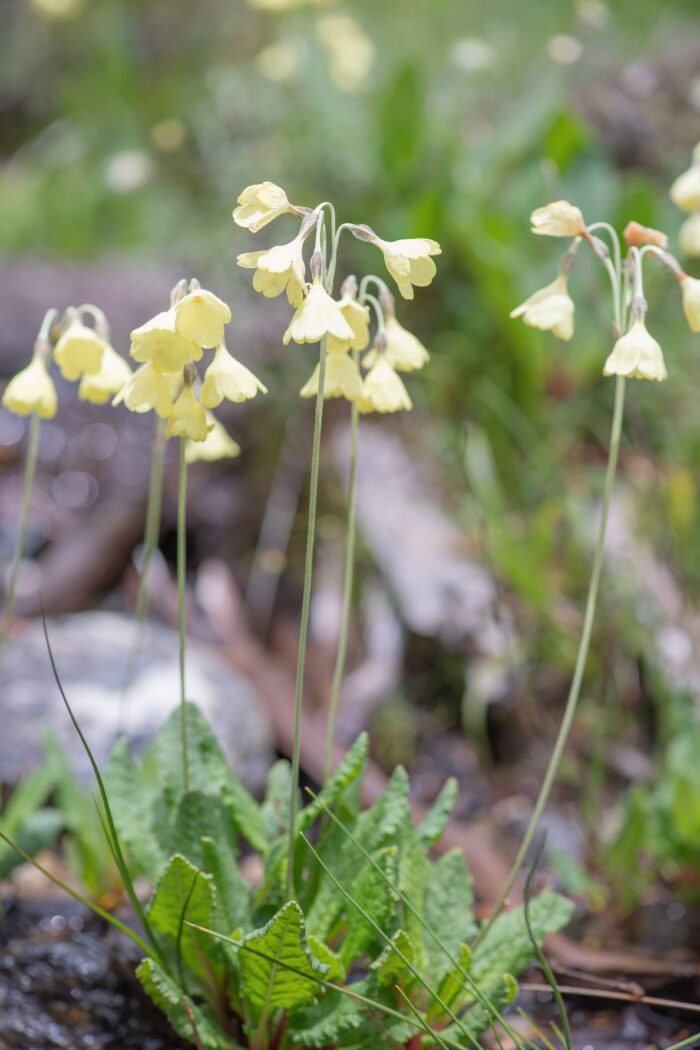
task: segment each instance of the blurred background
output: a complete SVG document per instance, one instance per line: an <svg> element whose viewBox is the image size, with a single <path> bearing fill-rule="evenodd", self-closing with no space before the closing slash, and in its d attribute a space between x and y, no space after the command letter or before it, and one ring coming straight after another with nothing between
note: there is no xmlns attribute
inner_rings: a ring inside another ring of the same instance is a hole
<svg viewBox="0 0 700 1050"><path fill-rule="evenodd" d="M297 226L287 217L253 237L230 220L237 196L246 185L271 179L298 205L334 201L340 220L368 223L387 239L426 235L443 245L435 282L398 307L399 320L425 343L433 358L422 374L407 377L416 410L401 419L367 421L356 610L340 735L370 725L378 763L406 762L427 797L450 771L462 777L461 816L493 819L517 840L546 762L575 658L608 441L613 388L601 371L612 344L610 295L602 267L584 253L569 286L576 303L576 332L567 345L508 318L509 310L555 276L561 243L529 234L531 209L562 196L581 206L587 222L605 219L621 230L630 219L667 231L674 252L683 215L669 202L668 190L700 137L700 18L695 0L595 0L481 3L471 0L201 0L196 6L176 0L3 0L0 75L0 367L4 379L25 365L45 308L93 300L108 313L119 352L127 353L129 330L162 308L177 278L195 274L233 306L229 348L268 384L270 397L222 413L243 452L238 461L192 470L188 547L194 586L200 564L218 558L248 598L253 633L292 667L303 560L305 494L312 407L297 397L314 364L309 348L280 346L289 308L254 295L236 254L290 239ZM661 385L632 381L609 550L581 712L551 816L554 862L564 887L623 915L643 903L696 897L700 867L699 623L700 344L686 326L675 281L648 268L649 328L664 349L670 379ZM60 414L43 429L41 462L19 613L35 616L40 587L50 612L134 608L133 554L143 527L151 422L114 409L81 404L68 384L59 383ZM337 624L343 533L347 406L328 408L310 692L323 712ZM22 485L23 423L3 410L0 414L0 554L8 562L16 536ZM372 512L389 480L397 505L407 507L405 553ZM342 245L339 277L380 266L369 247L350 240ZM175 465L167 480L162 553L165 574L174 557ZM690 936L685 902L664 937L681 944ZM271 495L276 532L259 548L260 522ZM154 597L154 608L166 621L173 606ZM413 529L409 511L425 502Z"/></svg>

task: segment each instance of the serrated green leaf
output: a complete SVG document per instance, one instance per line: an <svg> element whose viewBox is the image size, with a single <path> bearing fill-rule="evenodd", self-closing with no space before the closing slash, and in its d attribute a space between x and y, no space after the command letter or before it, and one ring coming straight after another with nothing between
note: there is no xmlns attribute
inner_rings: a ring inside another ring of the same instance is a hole
<svg viewBox="0 0 700 1050"><path fill-rule="evenodd" d="M128 740L124 737L116 742L103 774L103 778L113 817L120 839L134 865L153 882L157 881L167 861L167 852L163 849L157 831L163 828L163 822L157 818L157 808L158 788L144 779L138 766L131 756Z"/></svg>
<svg viewBox="0 0 700 1050"><path fill-rule="evenodd" d="M336 770L316 797L298 816L297 830L307 830L313 822L323 811L324 806L330 808L335 804L349 785L358 780L365 768L369 746L369 736L365 733L361 733L353 744Z"/></svg>
<svg viewBox="0 0 700 1050"><path fill-rule="evenodd" d="M450 777L446 781L422 822L417 826L416 831L418 838L427 846L434 844L441 836L448 822L457 798L459 787L456 778Z"/></svg>
<svg viewBox="0 0 700 1050"><path fill-rule="evenodd" d="M354 833L367 851L371 853L385 845L398 844L403 830L410 829L414 831L410 807L408 802L409 790L408 776L403 766L396 766L387 786L379 800L369 809L361 813L358 817Z"/></svg>
<svg viewBox="0 0 700 1050"><path fill-rule="evenodd" d="M212 876L215 889L214 908L213 912L214 928L229 932L239 927L248 925L250 918L251 894L250 886L241 874L236 856L225 838L221 837L216 840L205 836L202 840L204 870Z"/></svg>
<svg viewBox="0 0 700 1050"><path fill-rule="evenodd" d="M206 927L210 927L214 896L211 876L197 870L184 856L176 854L170 860L157 885L147 910L147 914L150 925L169 960L175 960L175 951L184 907L187 902L185 918L189 922ZM202 945L205 950L210 941L197 931L184 923L180 938L180 949L183 962L200 976L206 976L206 968L202 960Z"/></svg>
<svg viewBox="0 0 700 1050"><path fill-rule="evenodd" d="M175 1032L188 1041L192 1041L193 1031L183 1001L183 991L177 983L169 977L154 960L148 958L143 960L137 969L136 974L146 992L152 1000L166 1015ZM193 1014L202 1046L207 1050L239 1050L239 1045L222 1032L216 1016L211 1008L197 1005L189 999L188 1002Z"/></svg>
<svg viewBox="0 0 700 1050"><path fill-rule="evenodd" d="M261 809L264 822L266 835L269 843L287 833L288 828L291 783L291 764L285 759L281 759L273 764L268 773L265 796Z"/></svg>
<svg viewBox="0 0 700 1050"><path fill-rule="evenodd" d="M446 1005L451 1007L454 1002L468 984L463 974L469 974L471 965L471 952L467 944L461 943L455 957L459 965L451 967L441 980L438 990L439 997ZM426 1014L427 1019L431 1022L440 1017L444 1017L444 1011L438 1002L433 999Z"/></svg>
<svg viewBox="0 0 700 1050"><path fill-rule="evenodd" d="M266 957L262 958L243 947L239 948L245 1001L252 1007L257 1020L279 1007L290 1008L312 1001L319 991L317 977L325 977L329 967L321 963L313 956L306 941L304 920L301 910L295 901L290 901L261 929L247 935L242 944Z"/></svg>
<svg viewBox="0 0 700 1050"><path fill-rule="evenodd" d="M346 976L346 972L340 959L326 944L309 934L307 934L307 941L309 949L319 962L328 966L328 970L325 979L337 983L345 981Z"/></svg>
<svg viewBox="0 0 700 1050"><path fill-rule="evenodd" d="M442 855L432 868L425 892L424 920L453 957L457 955L463 942L467 942L476 935L478 927L473 915L473 896L471 878L461 850L454 850ZM428 933L424 935L425 949L430 961L429 965L432 982L438 985L452 966L449 958Z"/></svg>
<svg viewBox="0 0 700 1050"><path fill-rule="evenodd" d="M490 1011L477 1003L461 1016L461 1028L453 1024L442 1030L440 1034L445 1038L464 1044L465 1040L464 1029L474 1040L490 1025L493 1017L498 1015L512 1000L513 980L510 974L504 974L499 977L494 986L486 997L490 1007ZM430 1045L437 1045L433 1040Z"/></svg>
<svg viewBox="0 0 700 1050"><path fill-rule="evenodd" d="M365 912L382 930L386 929L394 908L395 896L392 890L380 873L366 861L359 875L351 885L348 891L351 897L360 904ZM339 953L344 966L349 969L352 963L361 957L378 939L377 931L373 926L349 901L345 901L344 908L347 924L347 929ZM391 882L396 883L398 855L396 846L390 846L378 852L374 859Z"/></svg>
<svg viewBox="0 0 700 1050"><path fill-rule="evenodd" d="M290 1038L295 1042L311 1047L322 1047L335 1044L347 1033L363 1025L366 1020L366 1014L357 1001L340 992L331 991L318 1003L291 1015L288 1030ZM359 989L359 984L351 987Z"/></svg>
<svg viewBox="0 0 700 1050"><path fill-rule="evenodd" d="M379 956L371 965L370 970L376 970L380 987L394 985L401 978L411 973L404 960L414 963L414 953L413 946L405 930L399 929L391 939L391 943L387 945Z"/></svg>

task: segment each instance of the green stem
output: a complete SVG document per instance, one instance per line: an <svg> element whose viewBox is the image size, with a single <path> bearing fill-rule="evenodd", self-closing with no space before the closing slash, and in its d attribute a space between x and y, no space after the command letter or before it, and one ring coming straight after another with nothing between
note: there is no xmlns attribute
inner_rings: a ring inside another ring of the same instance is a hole
<svg viewBox="0 0 700 1050"><path fill-rule="evenodd" d="M186 648L185 625L185 587L186 565L186 494L187 484L186 437L180 437L180 462L177 523L177 556L178 602L179 655L181 706L181 727L184 792L189 790L185 678L185 654Z"/></svg>
<svg viewBox="0 0 700 1050"><path fill-rule="evenodd" d="M286 881L286 895L289 900L292 895L295 826L298 782L299 777L301 710L310 603L316 520L321 436L323 412L327 347L327 336L323 337L320 347L318 390L316 400L310 480L305 567L296 681L294 736L292 763L289 818L289 836Z"/></svg>
<svg viewBox="0 0 700 1050"><path fill-rule="evenodd" d="M328 718L324 775L324 784L330 775L335 726L339 696L345 665L353 589L356 528L356 474L359 413L357 402L351 404L351 450L348 498L347 532L344 571L344 584L341 628L332 683Z"/></svg>
<svg viewBox="0 0 700 1050"><path fill-rule="evenodd" d="M29 520L32 493L35 474L40 426L40 419L38 413L34 412L31 419L25 469L22 511L18 538L13 561L3 615L2 627L0 631L0 661L3 654L11 623L15 604L17 584L25 551Z"/></svg>
<svg viewBox="0 0 700 1050"><path fill-rule="evenodd" d="M529 825L509 875L492 913L477 937L475 945L481 942L500 913L513 886L531 845L550 794L566 744L577 706L592 633L603 556L605 535L612 491L618 457L624 406L626 377L617 375L614 409L604 491L592 573L589 585L582 632L575 669L560 729Z"/></svg>
<svg viewBox="0 0 700 1050"><path fill-rule="evenodd" d="M140 625L147 616L149 603L148 582L148 572L153 555L158 545L160 534L165 445L166 447L165 430L166 421L156 417L155 431L153 442L148 496L144 536L143 553L138 593L136 605L136 618Z"/></svg>

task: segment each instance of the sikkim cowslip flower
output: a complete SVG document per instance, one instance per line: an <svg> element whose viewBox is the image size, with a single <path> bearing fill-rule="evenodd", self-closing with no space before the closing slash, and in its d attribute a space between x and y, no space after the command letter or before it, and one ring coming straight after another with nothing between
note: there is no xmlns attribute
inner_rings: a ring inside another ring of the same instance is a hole
<svg viewBox="0 0 700 1050"><path fill-rule="evenodd" d="M284 189L271 182L267 181L260 184L251 185L244 190L238 198L238 206L233 213L234 221L239 225L255 232L282 214L292 210Z"/></svg>
<svg viewBox="0 0 700 1050"><path fill-rule="evenodd" d="M135 371L113 400L111 404L116 405L123 402L130 411L141 413L154 410L158 416L164 419L168 419L173 407L169 381L156 367L152 362L148 362Z"/></svg>
<svg viewBox="0 0 700 1050"><path fill-rule="evenodd" d="M324 398L331 398L343 397L349 401L360 401L364 395L364 385L358 368L353 358L345 352L327 353L324 386ZM311 377L299 393L304 399L317 396L320 371L321 366L317 365Z"/></svg>
<svg viewBox="0 0 700 1050"><path fill-rule="evenodd" d="M197 287L188 293L174 306L176 330L187 339L192 340L198 347L211 348L218 346L224 338L224 327L231 319L231 309L212 292Z"/></svg>
<svg viewBox="0 0 700 1050"><path fill-rule="evenodd" d="M683 309L690 328L694 332L700 332L700 280L684 275L680 280L682 296Z"/></svg>
<svg viewBox="0 0 700 1050"><path fill-rule="evenodd" d="M50 419L55 416L57 409L57 398L55 386L48 373L45 360L42 356L35 355L27 367L15 375L6 386L2 398L3 406L20 415L28 415L35 412L43 419Z"/></svg>
<svg viewBox="0 0 700 1050"><path fill-rule="evenodd" d="M222 342L217 348L213 359L206 371L200 397L201 404L206 408L213 408L219 405L224 398L236 403L254 398L258 392L267 394L267 388L251 371L233 357Z"/></svg>
<svg viewBox="0 0 700 1050"><path fill-rule="evenodd" d="M370 311L368 307L361 304L352 294L344 294L338 302L339 309L353 331L353 337L349 342L338 340L333 336L329 336L327 350L331 353L341 352L353 348L359 351L364 350L369 342Z"/></svg>
<svg viewBox="0 0 700 1050"><path fill-rule="evenodd" d="M83 373L96 373L99 369L104 350L110 345L94 330L76 319L71 321L59 339L54 350L53 357L64 378L70 381L77 381Z"/></svg>
<svg viewBox="0 0 700 1050"><path fill-rule="evenodd" d="M203 408L197 400L191 385L186 382L179 396L173 405L166 429L166 438L175 436L186 437L196 442L203 442L212 426L208 422Z"/></svg>
<svg viewBox="0 0 700 1050"><path fill-rule="evenodd" d="M274 297L286 290L288 301L295 308L301 305L306 281L305 266L302 252L304 239L301 235L287 244L279 245L266 250L239 254L237 258L238 265L244 268L256 268L253 280L253 288L267 297Z"/></svg>
<svg viewBox="0 0 700 1050"><path fill-rule="evenodd" d="M85 373L80 382L78 393L80 399L85 400L98 404L103 404L120 391L133 375L125 360L109 345L103 353L99 371L91 374Z"/></svg>
<svg viewBox="0 0 700 1050"><path fill-rule="evenodd" d="M617 340L604 366L604 374L626 376L661 381L668 378L660 345L650 336L642 319L637 317L628 332Z"/></svg>
<svg viewBox="0 0 700 1050"><path fill-rule="evenodd" d="M387 314L385 328L386 347L384 353L387 361L395 371L411 371L421 369L429 360L428 352L419 340L411 333L402 327L393 315ZM378 351L374 347L363 359L364 367L370 367L377 361Z"/></svg>
<svg viewBox="0 0 700 1050"><path fill-rule="evenodd" d="M286 346L291 339L298 343L314 343L320 341L326 335L331 336L342 343L349 345L354 337L353 331L338 305L324 289L320 276L316 275L308 292L301 305L296 311L283 337L283 342Z"/></svg>
<svg viewBox="0 0 700 1050"><path fill-rule="evenodd" d="M199 360L202 356L202 350L200 345L180 333L176 327L176 315L174 307L162 312L131 332L131 345L130 354L139 363L153 362L159 371L167 373L181 372L188 359Z"/></svg>
<svg viewBox="0 0 700 1050"><path fill-rule="evenodd" d="M198 461L214 462L226 458L233 458L239 455L241 450L239 445L231 438L222 424L210 413L205 411L206 421L210 428L208 433L203 441L188 441L186 448L186 461L188 465Z"/></svg>
<svg viewBox="0 0 700 1050"><path fill-rule="evenodd" d="M362 399L358 404L359 410L363 413L375 412L386 413L391 413L402 410L412 410L412 403L401 378L388 362L384 356L380 356L364 379L364 394Z"/></svg>
<svg viewBox="0 0 700 1050"><path fill-rule="evenodd" d="M534 210L530 217L533 233L542 235L562 237L572 237L585 235L586 229L582 213L579 208L564 200L559 200Z"/></svg>
<svg viewBox="0 0 700 1050"><path fill-rule="evenodd" d="M440 246L436 241L425 238L406 239L389 242L375 237L373 241L383 252L387 269L396 282L402 296L409 300L414 298L413 286L424 287L430 284L436 272L436 266L430 256L442 254Z"/></svg>
<svg viewBox="0 0 700 1050"><path fill-rule="evenodd" d="M679 244L681 252L690 257L700 257L700 210L692 213L682 224L679 233Z"/></svg>
<svg viewBox="0 0 700 1050"><path fill-rule="evenodd" d="M537 291L511 312L509 317L514 318L522 316L525 324L543 330L551 330L555 336L565 341L572 339L574 327L574 303L567 291L567 277L560 273L552 283Z"/></svg>
<svg viewBox="0 0 700 1050"><path fill-rule="evenodd" d="M677 177L670 189L670 198L677 207L688 212L693 212L700 209L700 166L695 165Z"/></svg>

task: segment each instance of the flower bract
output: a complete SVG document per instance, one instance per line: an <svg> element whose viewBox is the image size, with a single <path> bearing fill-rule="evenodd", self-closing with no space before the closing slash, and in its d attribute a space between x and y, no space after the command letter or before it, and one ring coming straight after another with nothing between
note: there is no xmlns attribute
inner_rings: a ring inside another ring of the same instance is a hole
<svg viewBox="0 0 700 1050"><path fill-rule="evenodd" d="M204 410L198 401L191 386L186 383L177 399L173 405L166 429L166 438L177 436L186 437L196 442L203 442L212 426L207 421Z"/></svg>
<svg viewBox="0 0 700 1050"><path fill-rule="evenodd" d="M396 282L402 296L407 299L414 299L413 285L423 287L429 285L436 272L436 266L431 257L441 254L441 248L436 241L425 238L406 239L389 242L374 237L373 241L383 252L387 269Z"/></svg>
<svg viewBox="0 0 700 1050"><path fill-rule="evenodd" d="M530 218L533 233L551 236L572 237L581 235L585 233L585 225L582 213L579 208L564 200L559 200L537 209L532 212Z"/></svg>
<svg viewBox="0 0 700 1050"><path fill-rule="evenodd" d="M297 309L283 337L283 342L286 346L292 338L297 343L314 343L319 341L328 334L348 346L355 336L353 330L341 311L340 307L324 289L320 279L315 279L301 305Z"/></svg>
<svg viewBox="0 0 700 1050"><path fill-rule="evenodd" d="M99 371L93 374L85 373L80 382L78 393L80 399L85 400L98 404L104 404L114 395L118 393L131 377L132 373L127 362L109 345L104 352Z"/></svg>
<svg viewBox="0 0 700 1050"><path fill-rule="evenodd" d="M5 388L2 398L2 404L8 409L20 415L28 415L35 412L43 419L50 419L55 416L57 409L57 396L55 386L47 370L45 359L38 355L33 358L28 366L13 377Z"/></svg>
<svg viewBox="0 0 700 1050"><path fill-rule="evenodd" d="M112 404L116 405L123 402L129 410L139 413L144 413L152 409L163 419L168 419L172 410L173 406L168 379L157 369L153 362L148 362L135 371L113 400Z"/></svg>
<svg viewBox="0 0 700 1050"><path fill-rule="evenodd" d="M216 407L224 398L239 403L255 397L258 392L267 393L267 388L249 369L235 359L221 343L217 348L213 359L206 371L200 397L201 404L206 408Z"/></svg>
<svg viewBox="0 0 700 1050"><path fill-rule="evenodd" d="M364 395L358 406L361 412L366 413L374 411L382 413L391 413L402 410L408 410L412 409L412 403L404 384L397 372L393 369L384 356L380 357L370 370L364 380Z"/></svg>
<svg viewBox="0 0 700 1050"><path fill-rule="evenodd" d="M234 210L233 214L234 222L255 232L290 209L289 201L284 190L272 182L267 181L260 184L251 185L244 190L238 198L239 207Z"/></svg>
<svg viewBox="0 0 700 1050"><path fill-rule="evenodd" d="M349 401L358 401L364 396L364 385L358 368L352 357L344 353L327 353L324 383L324 398L334 398L343 397ZM320 371L321 366L317 365L311 377L300 392L302 397L308 398L317 396Z"/></svg>
<svg viewBox="0 0 700 1050"><path fill-rule="evenodd" d="M109 344L93 329L85 325L80 320L74 320L68 326L59 339L52 354L64 378L70 381L76 381L84 373L96 373L99 369L104 350Z"/></svg>
<svg viewBox="0 0 700 1050"><path fill-rule="evenodd" d="M511 319L522 316L525 324L543 330L551 330L555 336L566 341L572 338L574 327L574 303L567 291L567 277L560 273L553 282L534 293L510 313Z"/></svg>
<svg viewBox="0 0 700 1050"><path fill-rule="evenodd" d="M203 289L197 289L188 293L174 306L176 330L183 336L196 343L199 347L210 348L216 347L222 342L224 335L224 327L231 319L231 311L227 304L211 292Z"/></svg>
<svg viewBox="0 0 700 1050"><path fill-rule="evenodd" d="M186 462L190 464L199 461L213 462L221 459L237 457L240 453L240 447L230 436L222 424L209 412L205 410L205 419L210 429L203 441L188 441L186 449Z"/></svg>
<svg viewBox="0 0 700 1050"><path fill-rule="evenodd" d="M145 363L151 360L159 371L167 373L182 371L188 359L199 360L202 355L201 346L191 339L184 336L176 329L176 309L172 308L159 314L131 332L131 345L130 354L137 362Z"/></svg>
<svg viewBox="0 0 700 1050"><path fill-rule="evenodd" d="M247 268L257 268L252 282L254 289L267 297L274 297L286 290L289 303L296 308L302 304L306 278L304 261L302 252L304 239L299 236L291 242L265 250L240 254L237 259L238 265Z"/></svg>
<svg viewBox="0 0 700 1050"><path fill-rule="evenodd" d="M604 374L626 376L662 381L668 378L661 348L657 341L649 334L643 321L638 318L633 323L629 331L617 340L604 366Z"/></svg>

